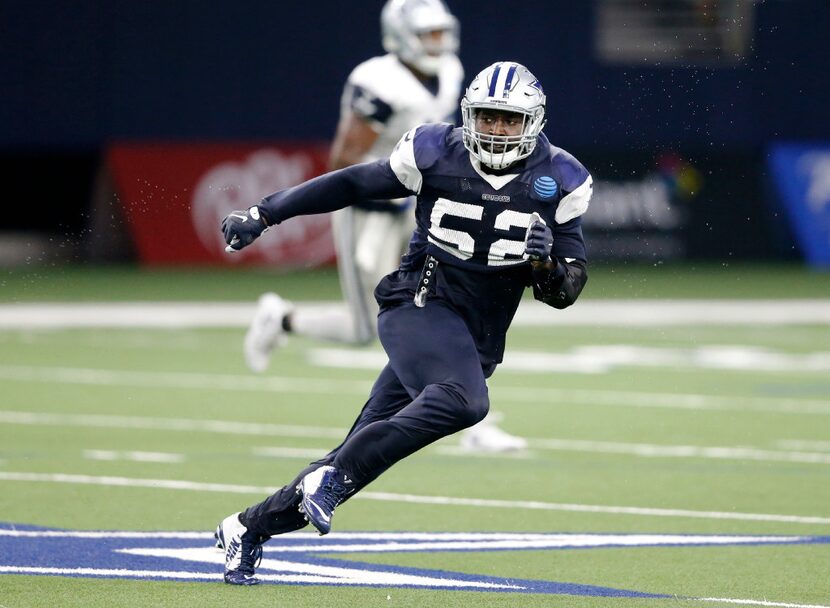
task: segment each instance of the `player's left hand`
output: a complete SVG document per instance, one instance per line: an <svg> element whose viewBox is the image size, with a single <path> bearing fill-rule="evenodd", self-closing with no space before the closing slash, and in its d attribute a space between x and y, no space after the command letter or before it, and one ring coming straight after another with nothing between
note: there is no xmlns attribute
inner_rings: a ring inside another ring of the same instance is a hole
<svg viewBox="0 0 830 608"><path fill-rule="evenodd" d="M246 210L236 210L227 215L222 221L221 229L227 244L225 251L231 253L237 251L249 245L269 228L260 214L256 205Z"/></svg>
<svg viewBox="0 0 830 608"><path fill-rule="evenodd" d="M532 261L545 262L549 260L551 255L553 243L553 235L551 229L539 218L529 226L526 234L525 243L525 257Z"/></svg>

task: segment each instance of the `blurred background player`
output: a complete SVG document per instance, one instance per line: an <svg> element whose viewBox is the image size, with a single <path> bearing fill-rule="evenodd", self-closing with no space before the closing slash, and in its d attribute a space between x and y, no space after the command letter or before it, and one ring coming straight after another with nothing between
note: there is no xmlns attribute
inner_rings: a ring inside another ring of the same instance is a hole
<svg viewBox="0 0 830 608"><path fill-rule="evenodd" d="M459 22L441 0L389 0L381 11L382 44L387 53L360 63L348 77L341 100L341 113L329 160L330 170L388 157L401 137L416 125L435 122L454 122L464 78L463 69L457 54L459 43ZM267 369L272 351L283 343L288 333L351 344L367 344L375 340L378 309L373 290L383 277L397 268L415 227L414 197L401 199L370 202L336 211L332 217L339 277L346 305L303 310L273 293L262 294L244 342L245 361L252 371L260 373ZM497 452L519 450L527 447L524 439L510 435L497 426L498 412L461 434L461 446L472 451Z"/></svg>

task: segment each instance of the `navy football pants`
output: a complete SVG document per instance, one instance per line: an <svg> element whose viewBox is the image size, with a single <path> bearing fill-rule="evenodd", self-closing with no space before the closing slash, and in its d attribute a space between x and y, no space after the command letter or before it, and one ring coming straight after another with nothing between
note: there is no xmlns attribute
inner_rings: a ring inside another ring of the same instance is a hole
<svg viewBox="0 0 830 608"><path fill-rule="evenodd" d="M382 310L378 318L379 338L390 360L374 384L369 398L343 443L322 459L306 468L289 484L264 501L249 508L243 515L243 523L266 537L298 529L307 524L297 509L299 501L294 489L307 473L323 465L332 464L348 474L355 482L357 491L368 484L396 462L435 441L477 423L485 417L489 407L487 388L475 343L462 317L438 300L432 300L422 309L409 302Z"/></svg>

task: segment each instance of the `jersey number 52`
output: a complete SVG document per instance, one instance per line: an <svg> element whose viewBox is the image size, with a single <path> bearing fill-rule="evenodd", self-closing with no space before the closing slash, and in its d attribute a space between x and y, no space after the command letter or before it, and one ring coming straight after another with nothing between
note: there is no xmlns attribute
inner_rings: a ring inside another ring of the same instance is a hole
<svg viewBox="0 0 830 608"><path fill-rule="evenodd" d="M463 260L471 259L475 250L475 239L469 232L447 228L441 225L442 218L448 215L481 222L483 217L484 207L476 204L464 203L438 198L434 204L430 217L429 240L446 251ZM501 238L493 241L488 250L487 264L491 266L513 265L522 262L525 248L524 240ZM496 236L501 232L509 232L511 228L519 227L527 229L534 219L534 214L510 210L504 210L496 215L492 229L482 226L480 232L484 233L493 232Z"/></svg>

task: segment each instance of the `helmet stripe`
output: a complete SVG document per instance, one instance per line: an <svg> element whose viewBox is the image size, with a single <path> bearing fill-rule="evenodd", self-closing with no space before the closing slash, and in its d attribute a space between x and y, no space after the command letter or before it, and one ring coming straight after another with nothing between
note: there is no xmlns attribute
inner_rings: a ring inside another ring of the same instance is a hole
<svg viewBox="0 0 830 608"><path fill-rule="evenodd" d="M517 64L513 63L510 67L507 73L503 93L503 97L507 97L511 88L512 81L514 76L517 69Z"/></svg>
<svg viewBox="0 0 830 608"><path fill-rule="evenodd" d="M488 96L492 97L495 96L497 82L498 80L501 67L500 63L496 65L496 66L492 76L488 93Z"/></svg>

